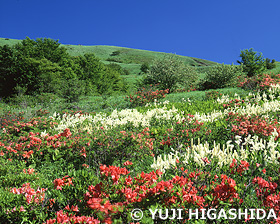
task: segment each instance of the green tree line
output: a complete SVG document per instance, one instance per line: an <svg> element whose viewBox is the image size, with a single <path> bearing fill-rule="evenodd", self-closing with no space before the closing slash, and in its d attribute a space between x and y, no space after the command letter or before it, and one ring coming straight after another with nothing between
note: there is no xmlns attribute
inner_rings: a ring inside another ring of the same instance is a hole
<svg viewBox="0 0 280 224"><path fill-rule="evenodd" d="M68 53L66 48L60 45L57 40L53 40L49 38L40 38L33 40L27 37L19 43L13 46L4 45L0 47L0 97L10 97L17 93L19 89L23 90L25 94L32 95L44 93L54 93L66 98L70 101L75 99L79 96L85 94L91 95L96 94L110 94L117 91L126 91L127 85L120 75L120 70L114 69L114 66L105 65L93 54L87 54L79 56L72 56Z"/></svg>

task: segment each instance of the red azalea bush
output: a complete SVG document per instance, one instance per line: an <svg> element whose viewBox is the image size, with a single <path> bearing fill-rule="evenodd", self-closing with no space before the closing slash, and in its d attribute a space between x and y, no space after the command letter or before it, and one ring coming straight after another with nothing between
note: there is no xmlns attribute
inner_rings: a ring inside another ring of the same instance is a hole
<svg viewBox="0 0 280 224"><path fill-rule="evenodd" d="M231 172L231 177L222 173L223 171L216 170L217 175L207 171L190 171L186 170L182 167L177 170L178 175L166 180L162 179L162 173L158 171L154 172L137 174L138 175L131 176L129 171L125 168L104 165L100 166L101 180L98 184L89 186L84 196L84 204L79 207L67 205L65 209L59 211L55 214L55 218L50 219L45 223L63 223L70 219L74 223L78 223L78 217L88 223L94 219L94 223L110 223L117 222L128 223L133 222L130 212L136 207L144 211L144 219L149 220L149 214L147 210L158 204L162 209L181 208L186 212L182 215L187 221L188 213L188 209L208 209L215 208L216 210L230 208L237 208L241 207L246 208L248 202L245 199L250 196L247 191L248 186L256 191L256 196L259 201L258 207L269 210L273 204L273 200L278 198L279 191L277 182L268 182L258 175L248 182L241 175L248 176L256 168L246 161L238 161L234 160L226 170ZM275 213L280 215L279 207L274 207ZM161 221L158 217L154 221ZM89 212L80 213L81 210ZM76 212L70 214L69 211ZM208 161L212 163L215 161Z"/></svg>
<svg viewBox="0 0 280 224"><path fill-rule="evenodd" d="M271 85L280 83L280 74L261 74L251 77L243 78L245 77L239 77L239 83L238 87L241 87L245 89L254 90L258 90L267 91L270 87Z"/></svg>
<svg viewBox="0 0 280 224"><path fill-rule="evenodd" d="M258 116L251 116L241 115L230 113L228 118L227 119L231 124L232 128L231 131L237 135L246 137L249 134L254 135L258 134L261 138L265 139L269 136L270 136L275 129L277 133L280 134L280 125L277 120L271 121L267 118L262 118ZM279 137L275 137L275 141L277 141Z"/></svg>
<svg viewBox="0 0 280 224"><path fill-rule="evenodd" d="M230 108L234 108L238 107L245 106L244 100L234 99L230 100L228 103L224 103L223 106L225 109Z"/></svg>
<svg viewBox="0 0 280 224"><path fill-rule="evenodd" d="M157 87L152 85L148 88L143 87L143 88L136 92L132 95L126 96L125 99L130 102L130 103L132 107L139 106L143 106L147 104L147 103L154 102L155 98L157 100L163 98L167 96L165 95L169 93L169 89L163 90L154 89Z"/></svg>
<svg viewBox="0 0 280 224"><path fill-rule="evenodd" d="M24 112L18 113L20 114L11 113L11 111L8 111L8 112L4 114L6 115L0 117L0 128L4 128L16 122L17 121L21 122L20 121L24 120L23 113Z"/></svg>
<svg viewBox="0 0 280 224"><path fill-rule="evenodd" d="M217 91L213 90L214 91L205 92L205 96L206 100L216 100L223 95L221 94L223 93L221 93Z"/></svg>
<svg viewBox="0 0 280 224"><path fill-rule="evenodd" d="M194 86L192 85L191 84L189 88L182 88L176 89L172 92L177 93L188 92L195 91L198 89Z"/></svg>

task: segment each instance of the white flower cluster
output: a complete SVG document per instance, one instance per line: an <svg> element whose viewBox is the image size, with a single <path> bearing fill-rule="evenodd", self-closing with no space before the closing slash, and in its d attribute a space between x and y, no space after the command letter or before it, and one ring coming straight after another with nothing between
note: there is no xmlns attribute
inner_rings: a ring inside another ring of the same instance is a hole
<svg viewBox="0 0 280 224"><path fill-rule="evenodd" d="M91 115L82 114L78 113L74 115L64 114L62 116L59 114L55 112L51 118L52 118L59 122L58 126L54 129L60 132L66 129L66 128L70 128L72 132L74 132L79 129L90 131L92 129L91 125L82 125L83 123L86 124L86 123L88 124L92 122L93 118Z"/></svg>
<svg viewBox="0 0 280 224"><path fill-rule="evenodd" d="M145 106L145 107L154 106L156 107L160 105L166 105L170 103L168 102L170 101L166 100L163 102L158 102L157 99L156 100L155 98L153 103L147 103Z"/></svg>
<svg viewBox="0 0 280 224"><path fill-rule="evenodd" d="M242 160L248 160L248 159L256 156L261 153L264 159L269 163L274 163L279 164L278 160L277 160L280 156L279 150L276 150L278 143L275 143L274 138L278 134L275 131L268 142L266 140L260 139L256 136L251 137L250 135L246 138L245 138L243 144L240 136L235 136L235 143L242 146L235 147L230 139L222 148L220 144L216 145L214 141L214 147L210 149L208 141L202 144L198 142L198 145L191 144L191 147L187 147L186 152L180 154L178 151L174 151L167 155L162 156L158 156L157 158L154 158L154 163L150 166L156 170L158 169L162 172L173 167L176 163L177 159L187 165L191 158L200 166L204 166L205 162L202 160L207 157L210 162L214 158L218 158L218 164L221 168L224 165L229 165L235 159L239 161Z"/></svg>
<svg viewBox="0 0 280 224"><path fill-rule="evenodd" d="M121 125L131 124L136 127L142 126L143 127L149 127L152 119L170 121L182 121L184 117L184 112L180 112L174 107L168 111L164 105L161 109L156 106L161 105L156 100L154 104L156 108L150 109L145 113L141 113L134 109L115 110L108 116L104 113L99 113L94 116L77 114L75 115L69 115L65 114L61 116L55 112L52 117L58 121L59 125L54 129L61 131L67 128L71 128L71 130L79 128L83 130L91 131L93 128L102 127L106 129ZM202 122L213 122L226 116L230 112L249 115L255 114L256 115L262 115L268 117L267 113L273 111L280 111L280 101L273 95L273 91L279 91L280 86L272 86L270 97L271 101L268 101L265 92L262 96L258 93L254 94L249 93L249 97L245 98L246 106L229 108L222 111L213 111L209 113L195 113L193 119ZM224 95L216 100L219 103L226 103L230 101L229 95ZM265 102L261 105L252 104L250 101L258 102L262 100ZM241 99L236 93L235 99ZM163 105L170 103L166 101L162 103ZM191 103L188 98L188 103Z"/></svg>
<svg viewBox="0 0 280 224"><path fill-rule="evenodd" d="M166 170L170 169L176 165L177 158L179 160L178 152L174 152L174 153L166 155L166 154L163 155L163 159L161 155L157 157L157 160L154 156L154 162L151 166L152 168L156 170L160 170L161 172L165 173Z"/></svg>
<svg viewBox="0 0 280 224"><path fill-rule="evenodd" d="M182 101L189 104L190 106L192 103L192 102L188 97L187 99L183 98L182 97Z"/></svg>
<svg viewBox="0 0 280 224"><path fill-rule="evenodd" d="M155 119L159 121L163 120L178 121L182 121L184 117L184 112L178 112L178 110L174 108L168 110L165 106L162 108L156 108L149 110L145 113L141 113L135 109L114 110L108 117L105 113L99 113L94 116L88 115L83 115L79 114L71 115L64 114L62 117L58 114L53 114L55 115L51 116L59 122L58 126L54 129L61 131L67 128L71 128L71 131L76 131L73 129L78 128L89 131L93 129L101 126L105 129L115 127L121 125L132 124L135 128L140 126L145 127L149 127L152 119Z"/></svg>
<svg viewBox="0 0 280 224"><path fill-rule="evenodd" d="M267 101L265 102L261 105L256 105L246 104L246 106L245 107L237 108L232 108L231 110L227 110L226 108L225 112L227 113L231 111L231 112L238 113L244 115L258 115L265 114L269 112L273 112L280 111L280 101L276 100L271 100L273 101Z"/></svg>
<svg viewBox="0 0 280 224"><path fill-rule="evenodd" d="M280 93L280 84L274 84L270 86L269 91L271 94L275 94Z"/></svg>
<svg viewBox="0 0 280 224"><path fill-rule="evenodd" d="M220 104L227 103L232 99L228 96L230 95L222 95L221 98L217 98L217 100L216 101Z"/></svg>
<svg viewBox="0 0 280 224"><path fill-rule="evenodd" d="M275 96L272 92L269 96L271 100L269 101L267 100L267 96L264 92L262 96L259 93L255 94L249 93L248 97L245 98L246 106L238 107L237 106L226 109L223 111L215 111L215 110L210 113L205 114L203 113L196 113L192 119L196 119L200 122L212 122L218 119L220 119L224 117L230 112L237 113L241 115L263 115L267 117L267 113L269 112L273 112L280 111L280 102ZM223 95L222 97L217 99L218 104L219 103L227 103L232 99L227 95ZM250 101L258 102L263 101L265 102L261 105L253 104ZM241 100L240 95L239 97L236 93L234 99L238 99Z"/></svg>

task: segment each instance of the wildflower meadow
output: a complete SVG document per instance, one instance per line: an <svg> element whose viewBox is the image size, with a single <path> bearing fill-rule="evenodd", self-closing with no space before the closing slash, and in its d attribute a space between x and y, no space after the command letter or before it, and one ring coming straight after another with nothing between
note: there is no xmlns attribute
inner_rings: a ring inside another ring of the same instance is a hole
<svg viewBox="0 0 280 224"><path fill-rule="evenodd" d="M217 91L207 92L205 100L182 99L177 102L170 102L164 99L169 90L146 90L125 98L135 107L125 109L100 112L85 112L80 110L51 112L41 109L36 111L36 116L31 117L25 112L6 111L0 119L0 216L1 223L134 223L280 223L280 145L280 86L276 76L263 75L257 82L260 88L243 96L236 94L227 95ZM190 219L190 209L197 209L199 217L207 210L214 209L218 215L215 219ZM172 209L180 210L180 219L172 217ZM239 217L231 214L233 210L243 214ZM248 85L248 80L243 80L239 86ZM160 210L166 211L164 215L156 212ZM257 210L261 212L259 218L255 215ZM264 217L262 213L271 214Z"/></svg>

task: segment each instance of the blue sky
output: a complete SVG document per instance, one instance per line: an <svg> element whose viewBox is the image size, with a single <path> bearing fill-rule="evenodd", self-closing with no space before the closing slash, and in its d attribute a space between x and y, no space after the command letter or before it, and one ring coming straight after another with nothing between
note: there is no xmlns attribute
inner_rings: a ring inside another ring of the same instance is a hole
<svg viewBox="0 0 280 224"><path fill-rule="evenodd" d="M104 45L109 45L164 52L200 58L228 64L235 63L239 58L240 50L251 48L258 52L262 52L263 56L280 61L280 46L279 42L280 30L280 0L228 0L196 0L121 0L117 1L109 0L50 0L46 1L30 0L0 0L1 11L0 16L0 37L19 39L23 39L27 36L33 39L44 37L53 38L63 44Z"/></svg>

